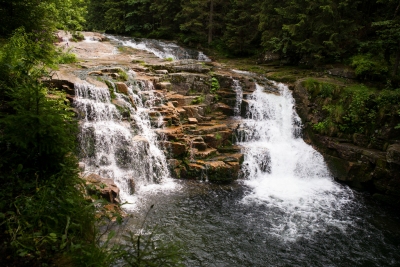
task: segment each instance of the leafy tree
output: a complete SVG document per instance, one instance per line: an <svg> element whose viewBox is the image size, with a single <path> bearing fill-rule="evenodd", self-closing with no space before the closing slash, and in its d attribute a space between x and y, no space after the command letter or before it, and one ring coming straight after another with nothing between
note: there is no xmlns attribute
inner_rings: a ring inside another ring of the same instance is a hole
<svg viewBox="0 0 400 267"><path fill-rule="evenodd" d="M61 28L71 30L81 30L84 22L84 18L86 11L86 0L44 0L40 1L30 0L17 0L13 1L5 0L0 0L0 35L10 35L13 31L22 26L28 32L43 30L53 31L56 28Z"/></svg>

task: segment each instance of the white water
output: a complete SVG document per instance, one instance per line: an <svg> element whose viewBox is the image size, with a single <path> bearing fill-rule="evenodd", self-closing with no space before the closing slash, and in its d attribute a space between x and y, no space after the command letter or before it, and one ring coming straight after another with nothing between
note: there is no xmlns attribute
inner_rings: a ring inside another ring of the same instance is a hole
<svg viewBox="0 0 400 267"><path fill-rule="evenodd" d="M236 101L234 109L234 115L235 117L239 117L241 114L241 105L243 97L243 91L241 86L238 80L233 79L233 83L232 87L236 94Z"/></svg>
<svg viewBox="0 0 400 267"><path fill-rule="evenodd" d="M321 155L310 146L303 141L299 134L301 130L300 126L301 122L294 109L294 100L286 85L278 84L280 95L271 94L263 92L263 87L256 85L256 90L252 95L248 112L240 130L240 143L244 148L245 160L243 166L245 178L245 184L251 188L251 192L243 199L246 204L255 203L268 206L273 210L274 218L268 218L272 221L271 229L272 233L287 240L294 240L299 237L310 237L316 232L325 230L330 226L345 229L347 224L351 222L336 215L352 197L351 192L334 182ZM265 215L270 217L273 213Z"/></svg>
<svg viewBox="0 0 400 267"><path fill-rule="evenodd" d="M101 88L86 84L75 85L76 98L74 104L78 111L80 122L80 135L81 159L85 164L86 173L95 173L105 178L113 179L120 189L120 197L123 202L135 203L143 192L161 189L171 189L175 184L171 181L164 153L158 146L156 141L157 137L151 126L148 112L156 102L160 101L153 91L152 82L136 81L129 88L129 96L117 93L114 89L115 99L124 110L130 113L125 120L111 100L109 88ZM133 197L129 182L131 178L135 184L135 193ZM132 107L133 102L136 108ZM124 206L130 208L134 206Z"/></svg>
<svg viewBox="0 0 400 267"><path fill-rule="evenodd" d="M195 59L201 61L212 61L202 52L183 48L172 42L163 42L158 40L150 39L135 39L133 38L129 39L117 36L107 35L108 38L112 40L117 41L124 46L130 47L141 50L144 50L152 53L158 57L163 59L170 58L174 60L191 59Z"/></svg>

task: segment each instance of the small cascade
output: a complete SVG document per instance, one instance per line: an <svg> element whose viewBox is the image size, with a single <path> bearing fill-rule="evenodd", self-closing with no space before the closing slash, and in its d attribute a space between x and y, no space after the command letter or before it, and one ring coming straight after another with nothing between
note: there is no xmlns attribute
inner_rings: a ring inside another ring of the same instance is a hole
<svg viewBox="0 0 400 267"><path fill-rule="evenodd" d="M247 203L256 203L268 206L275 214L270 217L272 230L276 235L290 240L301 236L306 237L316 232L326 229L327 225L341 227L347 224L334 216L351 197L351 193L333 181L321 155L301 139L301 121L294 109L294 100L286 85L276 84L281 95L265 93L263 87L256 85L256 91L250 96L247 117L243 122L238 132L240 145L244 147L245 160L242 167L245 178L245 184L249 186L251 191L243 200Z"/></svg>
<svg viewBox="0 0 400 267"><path fill-rule="evenodd" d="M236 94L236 101L234 109L234 115L235 117L239 117L241 114L241 107L243 96L243 92L242 87L239 82L239 80L237 80L233 79L233 83L232 87Z"/></svg>
<svg viewBox="0 0 400 267"><path fill-rule="evenodd" d="M154 92L152 83L148 81L135 81L128 87L128 96L106 88L101 88L88 84L75 84L76 99L74 103L79 115L80 123L80 131L79 138L80 142L81 160L86 164L85 169L87 173L95 173L105 178L113 179L121 191L120 196L123 201L129 201L134 191L138 192L145 186L161 182L170 177L165 156L157 144L157 136L152 128L148 112L161 99Z"/></svg>
<svg viewBox="0 0 400 267"><path fill-rule="evenodd" d="M157 40L153 39L137 38L130 38L118 36L110 35L106 36L111 40L119 42L119 44L141 50L144 50L152 53L158 57L163 59L170 58L174 60L195 59L201 61L212 61L203 52L191 49L181 47L176 44L172 42L164 42Z"/></svg>

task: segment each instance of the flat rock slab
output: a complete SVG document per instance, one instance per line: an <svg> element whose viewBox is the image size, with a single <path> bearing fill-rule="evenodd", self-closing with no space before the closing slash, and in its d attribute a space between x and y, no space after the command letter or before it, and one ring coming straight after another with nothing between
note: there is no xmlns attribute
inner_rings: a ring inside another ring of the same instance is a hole
<svg viewBox="0 0 400 267"><path fill-rule="evenodd" d="M189 125L190 124L198 124L198 120L195 118L188 118Z"/></svg>

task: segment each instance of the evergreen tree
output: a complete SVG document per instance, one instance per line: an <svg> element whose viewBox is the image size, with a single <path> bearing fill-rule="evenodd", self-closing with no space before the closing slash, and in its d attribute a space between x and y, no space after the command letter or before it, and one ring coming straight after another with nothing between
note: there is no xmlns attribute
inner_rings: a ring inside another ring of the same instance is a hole
<svg viewBox="0 0 400 267"><path fill-rule="evenodd" d="M196 0L190 0L181 3L182 10L177 15L176 19L179 23L182 35L181 40L185 43L206 44L210 45L215 38L222 38L224 26L224 12L229 9L229 2L224 0L210 0L206 1Z"/></svg>
<svg viewBox="0 0 400 267"><path fill-rule="evenodd" d="M235 54L240 55L248 55L254 53L255 48L257 48L260 42L258 29L259 19L258 13L259 9L259 1L251 3L245 0L233 0L230 7L225 19L226 28L223 37L224 42L230 51Z"/></svg>

